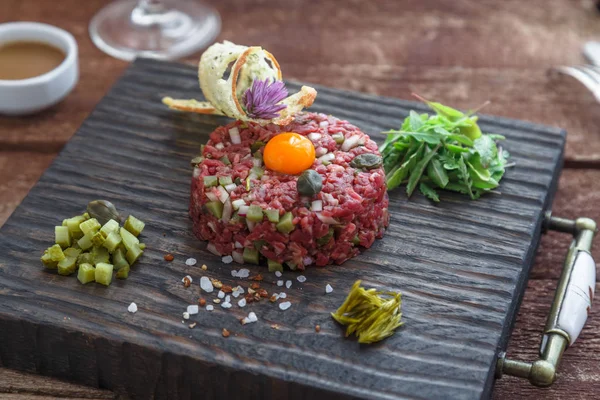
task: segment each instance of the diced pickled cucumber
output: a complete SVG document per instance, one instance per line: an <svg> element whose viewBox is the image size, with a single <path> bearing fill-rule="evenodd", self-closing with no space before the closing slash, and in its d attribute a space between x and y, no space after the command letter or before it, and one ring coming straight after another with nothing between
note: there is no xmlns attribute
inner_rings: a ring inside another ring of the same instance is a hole
<svg viewBox="0 0 600 400"><path fill-rule="evenodd" d="M224 176L218 178L219 183L221 186L225 186L233 183L231 176Z"/></svg>
<svg viewBox="0 0 600 400"><path fill-rule="evenodd" d="M94 218L92 218L83 222L79 225L81 231L85 234L92 233L96 233L101 227L100 223Z"/></svg>
<svg viewBox="0 0 600 400"><path fill-rule="evenodd" d="M87 283L95 281L95 269L91 264L87 263L82 263L84 264L80 264L78 273L77 277L79 281L83 284L87 284Z"/></svg>
<svg viewBox="0 0 600 400"><path fill-rule="evenodd" d="M94 264L94 258L92 253L82 253L78 256L77 261L77 263L80 267L82 263L83 264L87 263L88 264Z"/></svg>
<svg viewBox="0 0 600 400"><path fill-rule="evenodd" d="M65 257L70 257L77 258L82 251L81 249L77 249L73 247L72 247L65 249L64 252Z"/></svg>
<svg viewBox="0 0 600 400"><path fill-rule="evenodd" d="M82 215L78 216L76 216L65 220L69 231L71 234L72 238L77 239L81 238L84 235L82 230L80 228L80 224L85 221L86 221L86 218Z"/></svg>
<svg viewBox="0 0 600 400"><path fill-rule="evenodd" d="M116 274L116 278L121 279L127 279L130 271L130 268L128 264L127 266L122 268L118 270Z"/></svg>
<svg viewBox="0 0 600 400"><path fill-rule="evenodd" d="M105 224L104 224L100 230L105 236L107 236L112 232L119 232L119 228L120 228L119 224L116 220L112 219L111 219Z"/></svg>
<svg viewBox="0 0 600 400"><path fill-rule="evenodd" d="M279 222L280 218L279 212L278 210L270 209L265 209L264 212L270 222L277 223Z"/></svg>
<svg viewBox="0 0 600 400"><path fill-rule="evenodd" d="M268 259L267 264L268 262L268 268L269 272L273 272L278 271L283 272L283 265L274 260Z"/></svg>
<svg viewBox="0 0 600 400"><path fill-rule="evenodd" d="M226 165L231 165L231 163L228 157L227 156L226 154L225 156L221 157L220 160L222 162Z"/></svg>
<svg viewBox="0 0 600 400"><path fill-rule="evenodd" d="M297 264L292 262L286 262L286 264L290 269L291 270L296 270L297 268Z"/></svg>
<svg viewBox="0 0 600 400"><path fill-rule="evenodd" d="M254 249L244 248L243 253L243 258L244 262L256 264L260 263L259 262L259 253L258 251Z"/></svg>
<svg viewBox="0 0 600 400"><path fill-rule="evenodd" d="M84 250L87 250L93 246L92 237L95 235L92 233L88 234L87 234L80 238L77 242L80 248Z"/></svg>
<svg viewBox="0 0 600 400"><path fill-rule="evenodd" d="M132 215L129 215L123 226L126 230L135 236L139 236L143 230L145 226L144 222L136 218Z"/></svg>
<svg viewBox="0 0 600 400"><path fill-rule="evenodd" d="M293 214L290 212L286 212L280 219L280 223L277 223L276 227L279 232L287 234L291 232L295 229L295 227L293 223Z"/></svg>
<svg viewBox="0 0 600 400"><path fill-rule="evenodd" d="M210 213L215 216L215 217L220 219L222 217L223 209L223 205L224 204L219 201L210 201L205 204L205 206Z"/></svg>
<svg viewBox="0 0 600 400"><path fill-rule="evenodd" d="M215 176L204 176L203 178L203 182L205 187L210 187L217 186L218 182L218 178Z"/></svg>
<svg viewBox="0 0 600 400"><path fill-rule="evenodd" d="M59 262L57 266L58 270L58 274L63 275L70 275L75 272L75 271L77 267L77 257L68 256L66 258Z"/></svg>
<svg viewBox="0 0 600 400"><path fill-rule="evenodd" d="M108 253L113 253L116 249L122 242L122 239L120 235L116 232L110 232L103 244L103 246L110 252Z"/></svg>
<svg viewBox="0 0 600 400"><path fill-rule="evenodd" d="M317 244L322 246L327 244L333 236L334 234L334 230L333 228L329 228L329 230L327 234L321 237L316 240Z"/></svg>
<svg viewBox="0 0 600 400"><path fill-rule="evenodd" d="M353 239L352 240L353 245L355 245L355 246L359 244L360 243L360 239L359 239L358 235L355 235Z"/></svg>
<svg viewBox="0 0 600 400"><path fill-rule="evenodd" d="M261 248L266 244L266 241L261 239L253 242L253 245L256 250L260 252Z"/></svg>
<svg viewBox="0 0 600 400"><path fill-rule="evenodd" d="M139 258L143 253L144 252L140 249L139 244L135 244L132 248L128 249L126 253L126 259L129 264L129 265L133 265Z"/></svg>
<svg viewBox="0 0 600 400"><path fill-rule="evenodd" d="M246 219L249 221L254 222L259 222L263 220L263 211L261 207L257 205L250 205L246 215Z"/></svg>
<svg viewBox="0 0 600 400"><path fill-rule="evenodd" d="M146 248L146 244L144 243L140 243L139 246L141 250L145 250Z"/></svg>
<svg viewBox="0 0 600 400"><path fill-rule="evenodd" d="M123 228L120 229L120 234L122 238L123 244L124 246L128 251L135 246L139 247L139 240L131 233L127 230Z"/></svg>
<svg viewBox="0 0 600 400"><path fill-rule="evenodd" d="M45 251L41 258L41 260L45 267L49 269L56 269L57 267L58 261L54 261L48 251Z"/></svg>
<svg viewBox="0 0 600 400"><path fill-rule="evenodd" d="M119 270L125 267L129 267L129 264L126 259L125 253L124 249L120 247L115 250L115 251L112 256L112 262L114 266L115 270Z"/></svg>
<svg viewBox="0 0 600 400"><path fill-rule="evenodd" d="M49 255L50 260L58 262L63 260L66 257L61 247L57 244L55 244L47 249L44 253Z"/></svg>
<svg viewBox="0 0 600 400"><path fill-rule="evenodd" d="M82 215L86 221L87 220L90 219L90 214L88 212L84 212L86 213L82 213L84 214Z"/></svg>
<svg viewBox="0 0 600 400"><path fill-rule="evenodd" d="M104 263L97 263L95 270L95 281L106 286L109 286L112 280L113 268L114 268L112 264Z"/></svg>
<svg viewBox="0 0 600 400"><path fill-rule="evenodd" d="M106 236L103 232L99 231L92 236L92 242L94 246L102 246L105 240L106 240Z"/></svg>
<svg viewBox="0 0 600 400"><path fill-rule="evenodd" d="M56 226L55 229L55 243L59 245L63 248L66 248L71 246L71 238L68 227L64 226Z"/></svg>
<svg viewBox="0 0 600 400"><path fill-rule="evenodd" d="M258 179L262 178L262 177L264 174L264 169L260 167L252 167L251 170L251 174L255 175L257 178Z"/></svg>
<svg viewBox="0 0 600 400"><path fill-rule="evenodd" d="M110 261L110 255L107 249L103 247L99 246L96 246L92 248L92 252L94 259L94 265L96 265L100 263L109 263Z"/></svg>
<svg viewBox="0 0 600 400"><path fill-rule="evenodd" d="M68 219L63 219L62 224L62 226L67 226L67 223Z"/></svg>

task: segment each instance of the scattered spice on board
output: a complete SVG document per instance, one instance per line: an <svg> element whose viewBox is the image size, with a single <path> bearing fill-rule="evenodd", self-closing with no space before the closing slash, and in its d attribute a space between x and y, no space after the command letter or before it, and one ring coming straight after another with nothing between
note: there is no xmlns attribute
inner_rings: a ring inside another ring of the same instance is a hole
<svg viewBox="0 0 600 400"><path fill-rule="evenodd" d="M251 284L250 288L254 290L261 288L259 287L261 286L257 283L255 282Z"/></svg>
<svg viewBox="0 0 600 400"><path fill-rule="evenodd" d="M204 298L200 298L199 300L199 304L202 308L203 307L206 305L206 300Z"/></svg>
<svg viewBox="0 0 600 400"><path fill-rule="evenodd" d="M185 288L186 288L190 287L191 283L191 278L188 276L187 276L183 278L183 283Z"/></svg>
<svg viewBox="0 0 600 400"><path fill-rule="evenodd" d="M205 271L208 269L206 265L202 265L201 269Z"/></svg>
<svg viewBox="0 0 600 400"><path fill-rule="evenodd" d="M250 280L255 281L261 281L263 280L263 276L260 274L257 275L252 277L251 276Z"/></svg>
<svg viewBox="0 0 600 400"><path fill-rule="evenodd" d="M164 260L169 261L169 262L174 260L174 256L171 254L165 254L164 256Z"/></svg>
<svg viewBox="0 0 600 400"><path fill-rule="evenodd" d="M277 324L272 324L271 327L273 329L279 330L280 328L281 327Z"/></svg>
<svg viewBox="0 0 600 400"><path fill-rule="evenodd" d="M377 342L390 336L394 333L395 329L402 325L401 318L401 293L376 291L376 289L366 289L360 286L361 282L359 279L353 285L345 301L336 312L331 314L334 319L339 323L346 326L346 337L355 334L358 338L358 343L372 343Z"/></svg>
<svg viewBox="0 0 600 400"><path fill-rule="evenodd" d="M223 328L222 332L222 336L226 338L230 336L230 333L227 329Z"/></svg>
<svg viewBox="0 0 600 400"><path fill-rule="evenodd" d="M320 325L316 325L315 327L315 331L318 333L319 333L321 329Z"/></svg>
<svg viewBox="0 0 600 400"><path fill-rule="evenodd" d="M195 322L190 324L189 323L189 328L192 329L198 324Z"/></svg>

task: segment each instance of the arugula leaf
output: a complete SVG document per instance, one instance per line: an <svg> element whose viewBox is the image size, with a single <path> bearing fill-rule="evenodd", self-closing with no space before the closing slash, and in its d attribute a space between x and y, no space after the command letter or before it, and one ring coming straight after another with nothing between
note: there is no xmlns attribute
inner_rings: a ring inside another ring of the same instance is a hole
<svg viewBox="0 0 600 400"><path fill-rule="evenodd" d="M388 190L394 189L395 187L399 186L406 177L411 169L413 168L417 161L417 153L414 153L408 160L395 170L390 173L392 174L386 177Z"/></svg>
<svg viewBox="0 0 600 400"><path fill-rule="evenodd" d="M498 134L486 134L489 138L495 141L501 140L505 140L506 139L505 136Z"/></svg>
<svg viewBox="0 0 600 400"><path fill-rule="evenodd" d="M468 172L467 166L463 157L458 158L458 172L459 178L465 186L468 192L467 192L473 200L472 184L470 176Z"/></svg>
<svg viewBox="0 0 600 400"><path fill-rule="evenodd" d="M433 158L430 162L427 167L427 175L435 184L441 188L444 188L448 184L449 180L448 176L442 164L438 158Z"/></svg>
<svg viewBox="0 0 600 400"><path fill-rule="evenodd" d="M430 150L427 146L424 157L419 161L416 164L412 170L407 184L407 194L409 198L411 196L425 169L430 161L440 148L441 144L437 144L439 145L434 148L436 149Z"/></svg>
<svg viewBox="0 0 600 400"><path fill-rule="evenodd" d="M454 153L460 154L461 153L467 153L471 150L470 149L455 145L447 143L446 142L445 146L447 149Z"/></svg>
<svg viewBox="0 0 600 400"><path fill-rule="evenodd" d="M411 110L408 117L409 121L410 130L415 132L420 130L424 123L419 114L414 111Z"/></svg>
<svg viewBox="0 0 600 400"><path fill-rule="evenodd" d="M455 156L447 152L443 153L445 154L440 154L439 159L443 166L446 170L454 170L459 168Z"/></svg>
<svg viewBox="0 0 600 400"><path fill-rule="evenodd" d="M421 184L420 182L419 188L422 194L424 195L435 202L440 202L439 197L436 191L428 185L427 184L422 182Z"/></svg>
<svg viewBox="0 0 600 400"><path fill-rule="evenodd" d="M474 142L466 136L462 135L450 134L452 135L448 135L448 138L456 141L460 143L469 147L473 147L474 146Z"/></svg>
<svg viewBox="0 0 600 400"><path fill-rule="evenodd" d="M435 145L439 143L442 137L439 133L433 132L431 131L427 132L405 131L394 131L392 132L397 133L402 137L409 138L413 138L418 141L423 142L423 141L430 144Z"/></svg>
<svg viewBox="0 0 600 400"><path fill-rule="evenodd" d="M473 143L474 150L480 155L481 164L484 168L488 168L493 159L496 158L498 152L497 147L494 141L487 135L483 135L475 140Z"/></svg>

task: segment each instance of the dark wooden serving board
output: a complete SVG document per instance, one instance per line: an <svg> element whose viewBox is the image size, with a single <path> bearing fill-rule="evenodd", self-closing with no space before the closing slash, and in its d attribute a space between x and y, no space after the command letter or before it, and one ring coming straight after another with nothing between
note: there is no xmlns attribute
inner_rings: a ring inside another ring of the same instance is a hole
<svg viewBox="0 0 600 400"><path fill-rule="evenodd" d="M293 306L285 312L268 302L227 310L220 308L191 317L198 325L190 330L180 317L188 304L197 304L202 263L209 265L205 274L233 284L229 265L224 265L193 236L187 211L191 170L188 163L214 128L226 122L225 118L178 113L166 109L159 100L164 96L201 98L194 67L139 59L104 98L0 231L0 366L59 377L128 394L132 398L272 399L347 398L393 399L400 398L443 398L474 399L490 397L496 354L505 346L538 244L543 212L551 203L560 169L566 132L520 121L482 116L482 129L507 136L506 146L517 165L507 173L500 187L501 195L489 195L474 203L463 196L444 193L440 204L433 204L418 194L408 201L402 189L390 193L391 225L384 238L360 256L340 266L306 270L307 283L298 284L295 273L286 272L283 277L295 283L286 291ZM111 199L125 215L131 213L148 222L142 238L149 248L126 282L117 280L108 289L97 284L80 285L75 277L66 278L44 270L38 258L53 239L53 227L65 218L81 213L88 201L99 198ZM352 283L359 278L369 286L403 291L404 326L391 338L372 346L359 346L354 339L343 339L343 329L328 316L343 300ZM312 110L327 112L355 123L380 142L384 137L377 132L398 126L409 109L425 110L421 104L318 87L319 94ZM250 266L252 273L261 272L267 277L263 284L270 292L281 292L264 268ZM242 327L237 320L254 310L260 321ZM186 290L180 280L189 273L194 279L194 285ZM196 267L187 267L183 261L190 256L200 260ZM140 308L135 315L126 311L132 301ZM162 259L167 251L176 255L172 263ZM335 292L325 296L324 287L330 283ZM228 339L221 336L222 327L232 332Z"/></svg>

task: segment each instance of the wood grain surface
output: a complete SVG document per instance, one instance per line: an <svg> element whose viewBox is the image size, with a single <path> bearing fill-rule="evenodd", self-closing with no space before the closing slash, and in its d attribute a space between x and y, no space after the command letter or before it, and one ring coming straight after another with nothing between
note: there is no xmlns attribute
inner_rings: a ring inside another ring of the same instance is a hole
<svg viewBox="0 0 600 400"><path fill-rule="evenodd" d="M554 206L555 215L600 217L598 208L600 171L596 171L600 149L600 119L593 97L578 84L568 79L552 77L547 72L551 65L581 63L580 49L584 41L600 37L600 21L592 0L532 0L525 2L515 0L399 1L289 1L284 4L276 0L253 2L241 0L207 1L219 9L223 18L223 31L219 38L248 44L261 43L278 57L286 77L321 83L331 86L408 99L412 91L462 107L471 107L488 99L494 100L485 112L550 124L567 130L566 169L563 174ZM88 20L107 2L103 0L63 0L56 2L37 0L3 0L0 4L0 21L33 20L57 25L74 33L80 48L81 80L74 92L64 101L50 110L29 118L0 118L0 223L4 222L56 154L127 65L103 54L93 46L87 34ZM593 333L600 328L596 307L577 344L566 352L557 381L552 388L539 390L520 380L504 378L496 383L495 398L592 398L600 388L600 368L592 355L599 347ZM544 237L509 348L509 355L533 359L568 239L563 235L551 234ZM77 393L46 378L0 369L0 393L13 393L10 398L49 397L100 397L93 388L83 388ZM187 62L196 62L196 54Z"/></svg>

